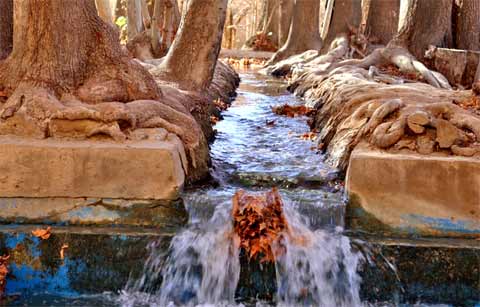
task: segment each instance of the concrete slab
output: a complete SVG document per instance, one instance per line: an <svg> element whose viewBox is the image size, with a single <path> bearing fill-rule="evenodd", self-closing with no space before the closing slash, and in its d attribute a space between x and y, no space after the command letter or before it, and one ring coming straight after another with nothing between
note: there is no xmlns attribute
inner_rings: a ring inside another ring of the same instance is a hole
<svg viewBox="0 0 480 307"><path fill-rule="evenodd" d="M188 214L181 199L175 200L132 200L89 198L0 198L0 223L9 224L41 224L62 225L125 226L137 226L161 228L168 227L176 227L184 225L188 219Z"/></svg>
<svg viewBox="0 0 480 307"><path fill-rule="evenodd" d="M349 198L349 203L347 207L347 223L348 227L358 230L369 232L402 235L416 235L456 237L480 237L480 160L476 158L455 157L447 156L426 156L418 154L390 153L375 151L365 148L357 148L352 153L346 179L346 187Z"/></svg>
<svg viewBox="0 0 480 307"><path fill-rule="evenodd" d="M70 198L80 198L84 197L99 198L172 200L177 199L184 183L185 177L183 165L185 155L182 143L175 135L163 133L162 139L149 139L120 143L105 141L81 141L50 139L36 140L5 136L0 136L0 197L55 198L59 197Z"/></svg>

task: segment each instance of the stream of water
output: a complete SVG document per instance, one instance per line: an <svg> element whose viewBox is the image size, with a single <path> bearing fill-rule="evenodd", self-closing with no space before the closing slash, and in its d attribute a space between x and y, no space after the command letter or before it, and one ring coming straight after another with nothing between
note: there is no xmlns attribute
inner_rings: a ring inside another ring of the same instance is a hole
<svg viewBox="0 0 480 307"><path fill-rule="evenodd" d="M272 304L279 306L362 306L359 296L360 280L356 268L363 259L360 253L353 250L349 238L342 234L344 208L341 188L330 183L336 174L322 163L322 156L315 151L315 141L302 138L309 130L305 117L289 118L275 115L270 108L276 105L302 103L287 92L284 83L250 73L243 73L237 99L224 114L224 118L216 125L217 137L211 149L214 176L218 183L217 187L193 190L185 193L184 198L190 217L188 226L174 237L168 251L159 250L157 241L150 246L151 254L145 266L141 279L131 280L121 296L121 303L125 306L234 306ZM239 290L243 285L239 251L232 242L231 199L238 187L254 193L275 185L279 186L285 204L284 208L289 225L298 233L307 238L309 243L305 245L285 240L286 253L276 260L274 272L270 275L275 293L271 300L267 302L250 297L246 300L238 302Z"/></svg>

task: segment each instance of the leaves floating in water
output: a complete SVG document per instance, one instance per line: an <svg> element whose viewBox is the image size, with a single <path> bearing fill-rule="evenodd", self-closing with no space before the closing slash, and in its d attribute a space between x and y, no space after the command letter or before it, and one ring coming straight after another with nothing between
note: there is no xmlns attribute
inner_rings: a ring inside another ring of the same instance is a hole
<svg viewBox="0 0 480 307"><path fill-rule="evenodd" d="M272 110L275 114L289 117L304 116L309 116L314 115L315 111L314 109L310 108L307 107L303 105L293 106L287 104L283 104L285 105L274 107L273 106Z"/></svg>
<svg viewBox="0 0 480 307"><path fill-rule="evenodd" d="M51 228L50 226L45 229L39 229L41 228L32 231L32 234L36 237L43 239L41 240L46 240L50 237L51 233Z"/></svg>

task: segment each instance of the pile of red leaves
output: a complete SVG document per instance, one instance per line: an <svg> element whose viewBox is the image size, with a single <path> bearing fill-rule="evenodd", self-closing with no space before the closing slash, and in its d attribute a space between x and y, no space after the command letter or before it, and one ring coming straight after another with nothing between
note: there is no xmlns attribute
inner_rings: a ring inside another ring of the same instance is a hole
<svg viewBox="0 0 480 307"><path fill-rule="evenodd" d="M403 79L408 80L420 82L424 81L423 77L419 74L415 73L405 73L400 71L395 65L389 64L387 65L382 65L378 67L381 72L387 74L394 76L399 77Z"/></svg>
<svg viewBox="0 0 480 307"><path fill-rule="evenodd" d="M4 298L5 297L6 279L9 272L8 263L8 261L10 257L9 255L5 256L0 256L0 299Z"/></svg>
<svg viewBox="0 0 480 307"><path fill-rule="evenodd" d="M294 106L286 104L277 107L273 107L272 110L275 114L289 117L304 116L309 116L314 115L315 111L313 108L309 108L303 105Z"/></svg>
<svg viewBox="0 0 480 307"><path fill-rule="evenodd" d="M240 238L240 247L244 249L250 260L258 260L261 262L273 262L280 251L280 249L273 251L272 246L279 241L284 234L288 231L288 225L283 212L283 203L277 189L273 188L272 190L262 195L250 195L242 190L237 191L233 198L233 207L232 212L235 234Z"/></svg>
<svg viewBox="0 0 480 307"><path fill-rule="evenodd" d="M278 46L264 33L258 33L255 37L255 38L253 42L253 46L252 46L254 51L260 51L275 52L278 50Z"/></svg>
<svg viewBox="0 0 480 307"><path fill-rule="evenodd" d="M478 115L480 115L480 96L477 96L473 95L461 101L454 101L455 104Z"/></svg>

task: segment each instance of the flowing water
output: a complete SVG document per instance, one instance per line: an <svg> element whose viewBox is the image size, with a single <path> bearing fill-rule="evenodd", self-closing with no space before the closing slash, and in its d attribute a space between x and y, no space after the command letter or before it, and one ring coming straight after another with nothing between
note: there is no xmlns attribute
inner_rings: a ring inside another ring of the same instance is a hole
<svg viewBox="0 0 480 307"><path fill-rule="evenodd" d="M360 253L354 250L348 237L342 235L343 217L342 189L332 181L336 174L322 163L322 156L316 152L315 142L301 137L309 131L305 117L288 118L275 115L271 110L272 106L284 104L299 104L303 103L287 93L283 83L251 73L244 73L237 98L224 114L223 120L216 125L217 137L211 149L214 176L218 183L217 187L189 191L183 196L190 215L188 226L174 237L168 251L160 250L155 242L150 246L151 254L146 264L141 278L129 282L120 299L123 306L232 306L272 304L282 306L360 306L359 290L360 278L357 273L357 267L363 258ZM261 273L271 280L276 295L269 301L255 300L255 297L239 299L244 282L241 278L242 269L240 251L232 241L231 198L238 187L251 192L263 191L272 185L280 186L285 205L286 218L294 232L303 235L308 243L300 244L285 239L286 253L276 259L274 271Z"/></svg>

